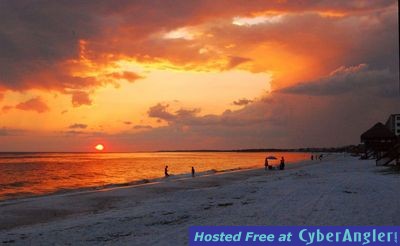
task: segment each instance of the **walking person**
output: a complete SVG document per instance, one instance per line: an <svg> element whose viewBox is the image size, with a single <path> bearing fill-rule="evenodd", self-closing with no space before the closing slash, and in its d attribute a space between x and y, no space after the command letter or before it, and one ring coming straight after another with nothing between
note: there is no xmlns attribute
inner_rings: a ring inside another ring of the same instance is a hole
<svg viewBox="0 0 400 246"><path fill-rule="evenodd" d="M280 165L279 168L280 170L284 170L285 166L285 162L284 157L281 157Z"/></svg>
<svg viewBox="0 0 400 246"><path fill-rule="evenodd" d="M265 170L266 172L269 168L268 158L265 158Z"/></svg>
<svg viewBox="0 0 400 246"><path fill-rule="evenodd" d="M168 165L166 165L164 170L165 176L165 177L169 177L168 170Z"/></svg>
<svg viewBox="0 0 400 246"><path fill-rule="evenodd" d="M195 177L195 170L193 166L192 165L191 170L192 177Z"/></svg>

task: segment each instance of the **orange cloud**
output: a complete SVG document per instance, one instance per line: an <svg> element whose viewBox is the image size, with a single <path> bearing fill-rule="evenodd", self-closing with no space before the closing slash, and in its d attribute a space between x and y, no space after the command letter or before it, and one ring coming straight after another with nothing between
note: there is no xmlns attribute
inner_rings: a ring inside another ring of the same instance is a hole
<svg viewBox="0 0 400 246"><path fill-rule="evenodd" d="M198 2L174 0L172 4L164 2L158 4L155 10L153 0L140 3L119 0L117 4L107 1L101 1L94 3L73 2L67 7L56 2L50 3L19 3L12 1L5 3L0 10L1 22L14 32L2 32L3 37L0 41L0 52L2 56L0 63L0 87L12 90L23 90L35 88L63 91L73 89L82 90L102 86L113 81L102 79L98 72L106 72L114 67L114 63L123 57L150 61L165 59L173 63L190 67L200 67L206 64L216 64L216 61L229 57L246 57L243 51L254 48L244 44L255 41L288 41L276 37L277 30L272 29L248 35L236 29L227 41L222 38L234 29L222 23L226 21L231 26L233 18L243 16L253 16L258 13L272 13L301 15L305 13L322 13L322 17L327 16L337 16L345 13L345 16L368 14L368 11L380 11L396 4L396 1L390 0L369 1L363 0L337 2L328 0L315 2L311 1L302 2L296 1L264 1L260 0L250 1L238 0L204 1ZM303 35L295 29L304 25L311 27L308 31L323 38L329 26L324 25L329 18L325 21L311 21L307 24L294 21L288 30L286 26L276 28L286 33L294 45L290 49L300 49L306 45L317 50L328 47L325 52L333 54L338 51L330 41L326 46L316 42L306 44L303 40L309 39L309 35ZM190 39L163 39L161 34L180 29L190 27L199 33ZM224 47L232 43L237 44L235 52L224 53ZM213 52L198 54L206 46L215 48ZM321 23L324 29L314 33L316 23ZM269 24L286 24L286 17L279 21ZM333 26L329 31L335 33L338 27ZM230 64L231 68L235 67L237 61ZM131 80L136 78L123 76L127 79Z"/></svg>
<svg viewBox="0 0 400 246"><path fill-rule="evenodd" d="M15 107L7 105L6 105L2 107L2 112L6 113Z"/></svg>
<svg viewBox="0 0 400 246"><path fill-rule="evenodd" d="M92 104L92 100L90 98L88 93L84 91L74 91L70 94L72 94L72 104L74 107L78 107L84 105L90 105Z"/></svg>
<svg viewBox="0 0 400 246"><path fill-rule="evenodd" d="M42 113L50 110L46 103L39 97L36 97L24 102L20 103L15 106L16 109L18 109L26 111L34 111L38 113Z"/></svg>
<svg viewBox="0 0 400 246"><path fill-rule="evenodd" d="M109 77L111 77L115 79L123 79L129 82L133 82L139 79L143 78L143 77L133 72L124 71L119 73L117 72L109 74Z"/></svg>

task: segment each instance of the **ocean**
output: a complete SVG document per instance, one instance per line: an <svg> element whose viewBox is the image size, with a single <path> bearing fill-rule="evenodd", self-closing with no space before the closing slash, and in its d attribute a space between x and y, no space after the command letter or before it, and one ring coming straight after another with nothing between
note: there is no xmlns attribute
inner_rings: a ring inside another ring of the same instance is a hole
<svg viewBox="0 0 400 246"><path fill-rule="evenodd" d="M97 189L107 187L128 185L146 182L163 177L165 164L169 166L169 172L172 177L189 176L193 165L198 175L231 170L253 168L263 168L265 156L274 155L279 159L283 155L288 165L309 159L310 153L281 152L271 153L215 152L147 152L145 153L0 153L0 200L5 200L54 193L68 192L79 189ZM279 160L272 160L272 164L278 164Z"/></svg>

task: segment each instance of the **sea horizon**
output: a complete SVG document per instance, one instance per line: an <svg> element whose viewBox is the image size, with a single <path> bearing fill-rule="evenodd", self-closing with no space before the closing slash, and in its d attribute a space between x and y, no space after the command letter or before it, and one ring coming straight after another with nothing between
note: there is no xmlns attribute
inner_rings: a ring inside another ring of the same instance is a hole
<svg viewBox="0 0 400 246"><path fill-rule="evenodd" d="M269 152L273 151L274 152L343 152L347 148L354 145L347 145L349 146L331 147L312 147L290 148L251 148L229 149L186 149L188 150L183 149L163 150L164 149L158 150L149 150L127 151L107 151L105 150L100 152L98 151L0 151L0 154L17 154L22 153L20 154L33 153L96 153L100 154L111 153L151 153L174 152L256 152L264 152L268 151Z"/></svg>

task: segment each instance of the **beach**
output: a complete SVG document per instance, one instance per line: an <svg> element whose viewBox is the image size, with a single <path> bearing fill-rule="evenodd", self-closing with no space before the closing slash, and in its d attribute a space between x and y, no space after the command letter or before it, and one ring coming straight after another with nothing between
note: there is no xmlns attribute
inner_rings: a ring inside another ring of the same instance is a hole
<svg viewBox="0 0 400 246"><path fill-rule="evenodd" d="M82 191L12 200L0 202L0 243L7 245L188 245L188 228L193 225L377 225L400 225L400 183L399 174L386 167L377 167L373 160L359 160L355 157L339 153L330 155L321 161L307 161L294 165L288 165L287 170L281 171L275 170L265 171L260 163L260 169L249 169L211 174L193 178L189 177L165 179L140 185L119 187L97 190Z"/></svg>

